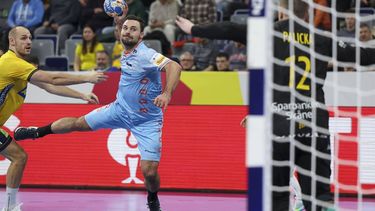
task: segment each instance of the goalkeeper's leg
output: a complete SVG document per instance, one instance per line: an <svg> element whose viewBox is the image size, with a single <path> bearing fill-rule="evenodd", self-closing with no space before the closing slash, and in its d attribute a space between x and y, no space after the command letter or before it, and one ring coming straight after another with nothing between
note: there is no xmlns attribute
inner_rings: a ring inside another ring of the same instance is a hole
<svg viewBox="0 0 375 211"><path fill-rule="evenodd" d="M282 167L274 165L272 168L272 180L274 188L286 188L286 191L272 191L272 211L285 211L289 210L289 195L290 197L289 190L290 170L289 166ZM273 161L289 161L289 143L279 143L273 142Z"/></svg>
<svg viewBox="0 0 375 211"><path fill-rule="evenodd" d="M301 173L299 175L299 182L301 186L303 194L308 196L312 194L311 187L312 189L312 182L315 182L316 186L316 195L312 198L323 201L328 202L332 202L332 195L330 191L330 184L322 181L317 181L315 176L313 180L310 175L305 175ZM311 153L296 148L296 164L301 168L311 171ZM329 180L331 173L330 164L330 160L320 158L316 158L316 174L328 180ZM317 142L316 147L318 151L330 155L330 145L329 138L317 138L316 140ZM307 200L303 200L304 205L307 210L312 210L311 206L311 201ZM316 210L322 210L322 206L317 206Z"/></svg>

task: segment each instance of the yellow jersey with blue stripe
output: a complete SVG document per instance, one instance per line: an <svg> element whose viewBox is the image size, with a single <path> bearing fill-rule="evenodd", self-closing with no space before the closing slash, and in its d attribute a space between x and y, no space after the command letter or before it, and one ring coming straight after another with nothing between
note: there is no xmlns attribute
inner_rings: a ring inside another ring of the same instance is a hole
<svg viewBox="0 0 375 211"><path fill-rule="evenodd" d="M28 81L32 75L37 69L31 64L27 62L23 59L18 57L13 51L10 50L0 57L0 126L2 126L7 120L23 103L26 96L26 92L27 86Z"/></svg>

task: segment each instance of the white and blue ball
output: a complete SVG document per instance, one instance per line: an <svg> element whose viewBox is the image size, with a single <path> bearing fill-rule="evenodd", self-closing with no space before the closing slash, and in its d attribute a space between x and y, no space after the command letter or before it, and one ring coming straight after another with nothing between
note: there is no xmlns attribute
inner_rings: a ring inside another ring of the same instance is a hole
<svg viewBox="0 0 375 211"><path fill-rule="evenodd" d="M105 0L104 3L103 7L105 12L110 16L115 13L116 14L120 16L123 14L123 9L125 8L126 4L125 0Z"/></svg>

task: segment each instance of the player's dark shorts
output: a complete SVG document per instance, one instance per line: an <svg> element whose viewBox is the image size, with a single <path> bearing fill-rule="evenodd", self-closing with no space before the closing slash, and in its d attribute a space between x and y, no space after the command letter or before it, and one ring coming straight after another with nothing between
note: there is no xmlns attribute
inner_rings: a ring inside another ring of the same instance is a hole
<svg viewBox="0 0 375 211"><path fill-rule="evenodd" d="M4 130L0 128L0 152L4 150L11 142L12 141L12 137Z"/></svg>

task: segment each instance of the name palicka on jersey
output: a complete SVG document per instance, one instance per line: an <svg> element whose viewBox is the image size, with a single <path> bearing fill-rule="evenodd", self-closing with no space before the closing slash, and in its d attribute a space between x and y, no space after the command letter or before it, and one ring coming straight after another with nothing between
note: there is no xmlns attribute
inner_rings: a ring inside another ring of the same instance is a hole
<svg viewBox="0 0 375 211"><path fill-rule="evenodd" d="M298 33L293 32L283 31L283 41L286 42L290 43L292 39L296 42L300 44L306 45L310 45L311 43L311 37L309 33L302 33L296 32Z"/></svg>

